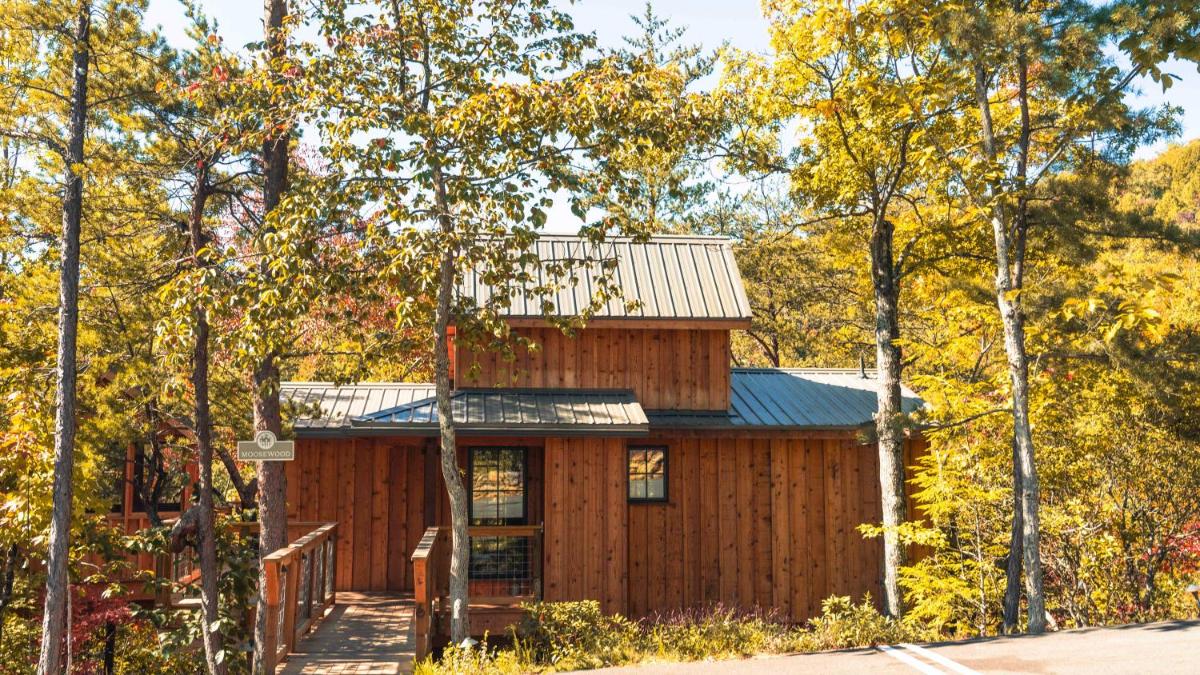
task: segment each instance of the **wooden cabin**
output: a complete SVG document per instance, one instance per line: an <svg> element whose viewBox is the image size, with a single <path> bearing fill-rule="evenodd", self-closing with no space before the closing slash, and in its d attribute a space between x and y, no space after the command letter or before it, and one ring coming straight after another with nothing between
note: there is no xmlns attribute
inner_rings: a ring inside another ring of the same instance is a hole
<svg viewBox="0 0 1200 675"><path fill-rule="evenodd" d="M637 617L712 604L773 610L798 622L819 613L821 601L832 594L881 597L881 542L860 537L857 524L881 521L876 447L859 441L876 408L873 376L856 370L731 368L730 332L750 326L751 310L728 239L714 237L658 236L644 243L610 240L605 253L617 259L616 282L636 307L614 300L572 338L548 326L533 302L514 301L508 320L541 348L522 352L511 362L458 345L454 349L454 410L461 463L471 500L472 536L471 589L473 604L530 596L552 601L596 599L606 611ZM450 520L438 460L437 419L432 384L378 382L341 386L293 381L283 388L295 418L296 456L287 466L289 518L306 521L338 521L336 589L429 592L414 561L444 567L444 559L424 559ZM575 237L546 236L539 243L541 258L570 258L587 244ZM593 280L585 273L579 285L560 290L555 305L568 315L584 304ZM487 293L468 280L462 292ZM920 403L906 390L909 409ZM910 454L921 441L909 440Z"/></svg>

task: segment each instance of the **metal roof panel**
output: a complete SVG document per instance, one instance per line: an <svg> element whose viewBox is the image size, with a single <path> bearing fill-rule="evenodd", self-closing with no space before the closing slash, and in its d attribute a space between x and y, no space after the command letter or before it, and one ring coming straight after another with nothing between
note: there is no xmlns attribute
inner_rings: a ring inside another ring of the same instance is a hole
<svg viewBox="0 0 1200 675"><path fill-rule="evenodd" d="M732 369L731 374L731 407L725 412L667 411L644 411L631 391L579 389L463 389L453 393L452 408L463 432L487 430L499 432L524 430L532 434L578 433L643 434L650 428L749 429L783 430L856 428L871 424L876 410L875 373L849 369ZM298 435L349 434L365 431L406 433L436 431L437 418L433 384L376 383L338 386L327 383L284 383L281 396L296 415L294 426ZM911 413L923 405L918 396L902 387L903 409Z"/></svg>
<svg viewBox="0 0 1200 675"><path fill-rule="evenodd" d="M514 295L505 314L512 318L539 318L543 316L539 297L527 297L533 286L556 281L560 288L549 297L559 316L574 316L589 304L602 274L603 261L616 260L613 280L620 290L620 297L614 297L596 312L594 319L622 319L747 321L751 315L741 277L734 259L730 240L723 237L659 235L642 242L615 236L595 245L581 237L565 235L542 235L532 247L542 263L537 270L530 270L531 280L524 289ZM467 272L458 291L484 302L493 295L478 273ZM553 261L573 261L567 276L554 281L546 268ZM625 308L627 299L640 305L631 311ZM571 271L579 277L578 284L571 284L569 278Z"/></svg>
<svg viewBox="0 0 1200 675"><path fill-rule="evenodd" d="M875 374L870 371L863 373L856 369L733 369L731 375L731 407L727 412L647 411L652 428L764 430L844 429L861 427L872 423L876 409ZM902 387L902 403L904 412L915 412L923 403L911 390Z"/></svg>
<svg viewBox="0 0 1200 675"><path fill-rule="evenodd" d="M647 417L630 390L464 389L453 392L452 409L461 432L488 431L495 432L520 431L536 434L602 433L628 435L643 435L649 431ZM437 429L438 419L434 386L387 383L336 386L328 383L285 383L281 394L286 406L297 411L293 425L298 435L338 433L348 435L363 432L426 433ZM396 405L382 407L383 401L395 401ZM316 415L305 407L319 409Z"/></svg>

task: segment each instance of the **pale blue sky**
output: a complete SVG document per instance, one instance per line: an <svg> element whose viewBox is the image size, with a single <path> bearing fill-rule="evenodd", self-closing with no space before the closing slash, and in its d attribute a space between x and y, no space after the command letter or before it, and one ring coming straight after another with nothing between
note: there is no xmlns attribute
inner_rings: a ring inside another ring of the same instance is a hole
<svg viewBox="0 0 1200 675"><path fill-rule="evenodd" d="M687 39L713 49L727 41L739 48L763 51L767 48L766 24L762 16L758 0L656 0L654 4L657 13L688 29ZM615 46L620 44L622 36L632 32L631 14L641 14L645 0L583 0L569 7L579 30L595 32L602 45ZM1200 75L1193 64L1171 63L1167 70L1183 79L1165 94L1154 83L1146 83L1135 100L1144 106L1168 102L1184 108L1182 140L1200 136ZM218 21L228 46L236 46L260 39L262 32L262 3L244 0L200 0L206 12ZM183 15L178 0L150 0L148 18L150 23L161 25L168 40L183 45ZM1165 143L1157 147L1145 148L1138 155L1145 156L1158 152Z"/></svg>

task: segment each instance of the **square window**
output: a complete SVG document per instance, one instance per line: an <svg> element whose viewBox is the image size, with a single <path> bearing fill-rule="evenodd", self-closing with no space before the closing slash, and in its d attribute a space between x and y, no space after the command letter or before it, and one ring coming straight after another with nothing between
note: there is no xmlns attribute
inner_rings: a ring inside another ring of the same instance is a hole
<svg viewBox="0 0 1200 675"><path fill-rule="evenodd" d="M640 446L628 448L628 498L630 502L668 502L668 465L667 448L663 446Z"/></svg>

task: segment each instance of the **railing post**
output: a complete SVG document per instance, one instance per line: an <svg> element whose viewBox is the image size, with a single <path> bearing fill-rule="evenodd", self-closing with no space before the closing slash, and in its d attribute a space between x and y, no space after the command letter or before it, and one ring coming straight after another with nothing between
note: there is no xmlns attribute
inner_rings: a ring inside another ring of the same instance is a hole
<svg viewBox="0 0 1200 675"><path fill-rule="evenodd" d="M307 591L305 595L307 627L311 627L316 618L313 612L316 586L315 581L317 575L316 562L316 558L317 548L314 546L309 549L306 557L308 561L307 568Z"/></svg>
<svg viewBox="0 0 1200 675"><path fill-rule="evenodd" d="M296 614L298 598L299 574L295 564L297 560L294 548L287 552L286 561L287 573L285 577L285 594L287 601L284 607L284 620L283 633L286 649L285 653L290 653L294 650L296 643Z"/></svg>
<svg viewBox="0 0 1200 675"><path fill-rule="evenodd" d="M539 527L533 538L531 549L531 566L532 586L531 590L536 599L540 601L542 597L543 550L543 530Z"/></svg>
<svg viewBox="0 0 1200 675"><path fill-rule="evenodd" d="M264 560L266 583L266 587L264 591L265 609L266 613L265 618L265 641L263 646L264 660L264 673L270 675L274 673L276 668L276 657L279 647L277 640L279 633L279 613L280 595L279 566L277 562L269 560Z"/></svg>
<svg viewBox="0 0 1200 675"><path fill-rule="evenodd" d="M331 606L336 605L336 576L337 554L337 527L336 525L331 529L328 544L328 559L326 571L327 577L325 588L326 588L327 604Z"/></svg>
<svg viewBox="0 0 1200 675"><path fill-rule="evenodd" d="M315 618L323 617L325 606L325 540L325 535L323 531L315 545L313 551L316 563L313 577L312 592L312 604L316 611Z"/></svg>
<svg viewBox="0 0 1200 675"><path fill-rule="evenodd" d="M442 591L438 575L442 568L443 535L439 527L429 527L412 555L415 608L414 624L415 642L415 660L420 661L427 657L432 651L434 638L437 632L437 612L436 601Z"/></svg>
<svg viewBox="0 0 1200 675"><path fill-rule="evenodd" d="M423 558L413 561L414 573L415 618L414 616L416 642L415 647L415 656L417 660L423 659L428 655L430 648L429 642L430 614L430 608L427 602L427 560Z"/></svg>

